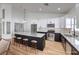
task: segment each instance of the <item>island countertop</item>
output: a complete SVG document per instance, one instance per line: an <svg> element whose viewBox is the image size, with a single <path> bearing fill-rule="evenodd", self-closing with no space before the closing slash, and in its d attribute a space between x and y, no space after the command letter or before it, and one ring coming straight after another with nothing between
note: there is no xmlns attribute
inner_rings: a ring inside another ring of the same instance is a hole
<svg viewBox="0 0 79 59"><path fill-rule="evenodd" d="M15 32L15 34L27 35L28 36L39 37L40 38L44 36L46 34L41 33L37 33L27 32Z"/></svg>
<svg viewBox="0 0 79 59"><path fill-rule="evenodd" d="M45 47L45 34L39 33L27 32L15 32L16 39L15 40L18 44L19 40L18 41L17 37L21 37L22 38L21 41L22 42L24 38L27 38L28 40L28 46L32 47L31 46L31 42L32 40L36 40L37 42L37 49L41 50L42 52Z"/></svg>

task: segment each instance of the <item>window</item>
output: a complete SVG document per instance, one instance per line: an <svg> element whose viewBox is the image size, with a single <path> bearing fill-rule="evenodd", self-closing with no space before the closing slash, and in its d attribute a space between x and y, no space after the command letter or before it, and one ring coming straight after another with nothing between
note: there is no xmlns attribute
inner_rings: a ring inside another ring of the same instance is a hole
<svg viewBox="0 0 79 59"><path fill-rule="evenodd" d="M78 29L77 26L76 18L67 18L66 21L66 28L71 28L72 32L74 29L75 26L75 30L78 31L79 31L79 27ZM74 22L75 22L75 23L74 24Z"/></svg>
<svg viewBox="0 0 79 59"><path fill-rule="evenodd" d="M71 23L73 21L69 18L67 18L66 21L66 28L71 28L72 27Z"/></svg>
<svg viewBox="0 0 79 59"><path fill-rule="evenodd" d="M73 32L75 26L75 31L79 31L79 28L77 28L77 22L76 18L74 18L76 19L72 18L72 30ZM75 22L75 23L74 24L74 22Z"/></svg>
<svg viewBox="0 0 79 59"><path fill-rule="evenodd" d="M24 30L24 24L22 23L15 23L15 27L14 32L23 32Z"/></svg>
<svg viewBox="0 0 79 59"><path fill-rule="evenodd" d="M3 27L2 25L3 30L3 34L5 34L5 22L2 22Z"/></svg>
<svg viewBox="0 0 79 59"><path fill-rule="evenodd" d="M6 22L6 30L7 34L10 34L11 31L9 30L11 29L10 24L11 26L10 22Z"/></svg>

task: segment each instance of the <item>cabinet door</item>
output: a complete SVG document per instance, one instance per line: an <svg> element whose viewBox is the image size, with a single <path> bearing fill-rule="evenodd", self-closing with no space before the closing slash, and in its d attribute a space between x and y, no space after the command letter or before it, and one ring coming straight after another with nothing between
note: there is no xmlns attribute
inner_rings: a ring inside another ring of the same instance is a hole
<svg viewBox="0 0 79 59"><path fill-rule="evenodd" d="M24 32L24 24L22 23L15 23L14 26L14 32Z"/></svg>
<svg viewBox="0 0 79 59"><path fill-rule="evenodd" d="M67 41L66 44L66 53L67 55L71 55L71 47L69 43Z"/></svg>
<svg viewBox="0 0 79 59"><path fill-rule="evenodd" d="M59 33L55 33L55 41L61 42L59 41L61 41L61 34Z"/></svg>
<svg viewBox="0 0 79 59"><path fill-rule="evenodd" d="M79 55L79 53L76 49L72 47L71 54L74 55Z"/></svg>
<svg viewBox="0 0 79 59"><path fill-rule="evenodd" d="M64 37L62 35L61 38L62 45L65 51L66 51L66 41Z"/></svg>
<svg viewBox="0 0 79 59"><path fill-rule="evenodd" d="M79 17L77 17L76 22L76 27L79 28Z"/></svg>

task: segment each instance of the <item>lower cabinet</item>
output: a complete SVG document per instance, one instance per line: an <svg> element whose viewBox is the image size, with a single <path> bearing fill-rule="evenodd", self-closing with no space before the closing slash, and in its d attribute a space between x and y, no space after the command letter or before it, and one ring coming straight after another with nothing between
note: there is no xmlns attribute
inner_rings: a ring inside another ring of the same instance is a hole
<svg viewBox="0 0 79 59"><path fill-rule="evenodd" d="M79 55L79 52L70 44L66 41L66 54L69 55Z"/></svg>
<svg viewBox="0 0 79 59"><path fill-rule="evenodd" d="M67 56L68 55L79 55L79 52L77 51L73 45L70 45L72 44L68 42L66 38L62 35L61 36L61 42Z"/></svg>
<svg viewBox="0 0 79 59"><path fill-rule="evenodd" d="M64 49L66 52L66 40L62 35L61 37L61 42Z"/></svg>
<svg viewBox="0 0 79 59"><path fill-rule="evenodd" d="M61 42L67 56L68 55L79 55L79 50L78 52L72 44L71 46L71 42L70 44L65 37L61 34L59 33L55 33L55 41L60 42Z"/></svg>
<svg viewBox="0 0 79 59"><path fill-rule="evenodd" d="M71 48L70 44L66 41L66 51L65 51L67 55L71 55Z"/></svg>
<svg viewBox="0 0 79 59"><path fill-rule="evenodd" d="M79 55L79 52L74 48L71 49L71 54L74 55Z"/></svg>
<svg viewBox="0 0 79 59"><path fill-rule="evenodd" d="M60 42L61 42L61 34L59 33L55 33L55 41Z"/></svg>

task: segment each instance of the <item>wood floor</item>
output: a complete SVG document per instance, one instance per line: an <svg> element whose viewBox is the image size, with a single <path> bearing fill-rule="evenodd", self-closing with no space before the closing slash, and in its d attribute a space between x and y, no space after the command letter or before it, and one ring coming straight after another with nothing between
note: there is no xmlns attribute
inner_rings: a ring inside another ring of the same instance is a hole
<svg viewBox="0 0 79 59"><path fill-rule="evenodd" d="M61 43L59 42L57 42L46 40L46 45L44 50L43 51L37 50L37 53L35 54L35 50L30 47L26 48L26 46L22 45L19 47L18 44L14 45L15 44L11 44L10 49L8 53L8 55L61 55L65 55L65 52L63 48Z"/></svg>

